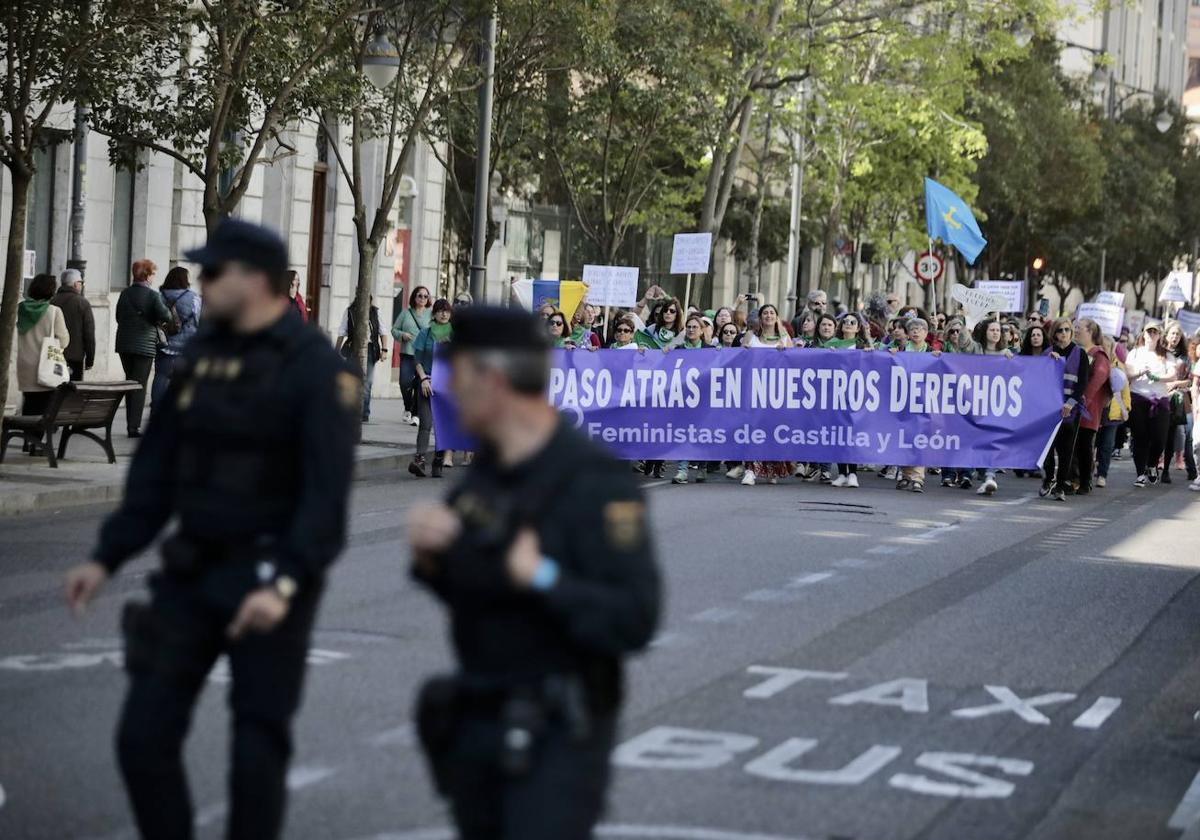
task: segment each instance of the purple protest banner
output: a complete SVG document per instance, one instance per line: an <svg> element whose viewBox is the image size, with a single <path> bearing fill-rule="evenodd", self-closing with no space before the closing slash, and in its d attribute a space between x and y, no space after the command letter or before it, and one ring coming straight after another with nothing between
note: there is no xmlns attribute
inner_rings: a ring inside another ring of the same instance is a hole
<svg viewBox="0 0 1200 840"><path fill-rule="evenodd" d="M1064 363L1049 357L1015 357L875 351L735 349L679 350L672 351L555 351L548 397L574 424L623 459L751 461L755 460L1031 469L1039 467L1060 423ZM472 449L473 443L458 428L455 408L449 393L449 364L435 363L433 408L438 449Z"/></svg>

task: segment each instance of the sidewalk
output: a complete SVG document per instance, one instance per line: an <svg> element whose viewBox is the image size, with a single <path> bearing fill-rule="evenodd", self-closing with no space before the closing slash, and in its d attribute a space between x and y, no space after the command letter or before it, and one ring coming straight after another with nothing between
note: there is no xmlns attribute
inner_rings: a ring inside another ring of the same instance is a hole
<svg viewBox="0 0 1200 840"><path fill-rule="evenodd" d="M128 465L136 443L114 428L114 446L118 463L109 465L99 445L83 437L74 437L69 444L66 458L59 461L58 469L51 469L44 456L34 458L22 453L20 439L11 440L4 462L0 464L0 516L37 511L49 511L64 506L115 501L121 497ZM405 468L415 449L417 427L402 425L403 405L401 399L376 399L372 399L372 421L363 426L363 439L356 451L356 477L362 477ZM115 426L120 426L122 417L118 416Z"/></svg>

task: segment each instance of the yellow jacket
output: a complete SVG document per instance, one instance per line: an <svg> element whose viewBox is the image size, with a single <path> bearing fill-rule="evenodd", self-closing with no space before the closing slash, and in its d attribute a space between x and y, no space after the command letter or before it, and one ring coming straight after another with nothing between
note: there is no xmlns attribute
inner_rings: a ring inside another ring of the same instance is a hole
<svg viewBox="0 0 1200 840"><path fill-rule="evenodd" d="M1123 422L1128 420L1131 408L1131 393L1128 382L1127 372L1124 364L1114 354L1111 360L1114 370L1120 370L1125 376L1125 384L1119 394L1115 393L1109 407L1108 418L1109 422Z"/></svg>

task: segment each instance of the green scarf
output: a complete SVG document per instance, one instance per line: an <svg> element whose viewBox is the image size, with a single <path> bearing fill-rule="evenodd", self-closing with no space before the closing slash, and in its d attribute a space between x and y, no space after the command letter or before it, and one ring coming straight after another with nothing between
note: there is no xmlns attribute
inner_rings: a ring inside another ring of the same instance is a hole
<svg viewBox="0 0 1200 840"><path fill-rule="evenodd" d="M843 339L833 338L821 344L823 348L844 350L845 349L857 349L857 341L854 339Z"/></svg>
<svg viewBox="0 0 1200 840"><path fill-rule="evenodd" d="M554 348L559 349L565 349L566 345L566 337L559 337L554 340Z"/></svg>
<svg viewBox="0 0 1200 840"><path fill-rule="evenodd" d="M694 343L685 340L682 346L687 349L703 349L705 345L702 340L698 340Z"/></svg>
<svg viewBox="0 0 1200 840"><path fill-rule="evenodd" d="M671 343L674 339L676 334L672 331L668 329L660 329L650 328L635 335L635 341L641 346L656 349L661 349Z"/></svg>
<svg viewBox="0 0 1200 840"><path fill-rule="evenodd" d="M590 330L581 324L574 326L571 335L571 340L578 346L583 346L585 343L585 333L590 333Z"/></svg>
<svg viewBox="0 0 1200 840"><path fill-rule="evenodd" d="M927 352L930 348L928 341L919 347L915 345L910 341L906 341L904 349L907 352Z"/></svg>
<svg viewBox="0 0 1200 840"><path fill-rule="evenodd" d="M435 342L440 343L447 341L451 338L453 331L452 324L448 322L444 324L435 321L430 323L429 330Z"/></svg>
<svg viewBox="0 0 1200 840"><path fill-rule="evenodd" d="M21 301L18 307L17 329L19 334L25 334L40 321L50 305L50 300L37 300L27 299Z"/></svg>

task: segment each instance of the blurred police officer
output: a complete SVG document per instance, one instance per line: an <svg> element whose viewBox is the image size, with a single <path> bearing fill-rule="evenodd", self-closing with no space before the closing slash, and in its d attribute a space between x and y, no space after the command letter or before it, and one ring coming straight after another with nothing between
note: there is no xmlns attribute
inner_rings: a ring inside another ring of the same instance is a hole
<svg viewBox="0 0 1200 840"><path fill-rule="evenodd" d="M132 462L123 504L103 525L92 560L70 570L65 581L68 604L80 613L111 574L153 540L170 518L178 516L178 528L162 545L163 569L150 578L151 603L127 605L122 619L130 684L118 728L117 753L139 829L145 838L191 838L193 814L180 753L197 696L218 656L227 655L233 683L229 699L233 720L229 838L268 840L280 835L285 801L285 773L291 752L290 721L298 706L312 626L326 570L342 548L361 383L316 328L305 325L288 301L288 256L284 243L268 229L229 219L189 259L200 264L206 319L174 370L166 399L158 406Z"/></svg>
<svg viewBox="0 0 1200 840"><path fill-rule="evenodd" d="M461 836L467 840L580 840L588 837L603 808L618 709L622 698L622 657L647 645L656 625L660 600L659 579L646 530L646 506L628 470L578 433L545 400L549 361L545 335L533 317L521 311L471 308L456 316L454 336L449 345L451 386L463 429L479 438L480 453L447 504L425 505L411 514L410 529L414 574L448 605L459 673L427 682L417 706L418 727L439 791L450 798Z"/></svg>

